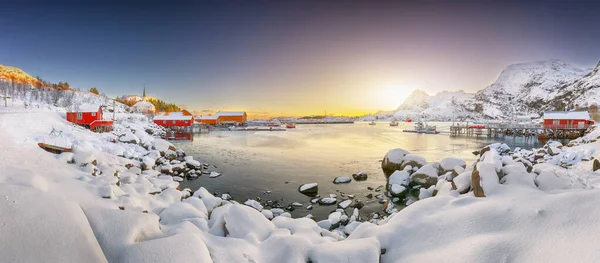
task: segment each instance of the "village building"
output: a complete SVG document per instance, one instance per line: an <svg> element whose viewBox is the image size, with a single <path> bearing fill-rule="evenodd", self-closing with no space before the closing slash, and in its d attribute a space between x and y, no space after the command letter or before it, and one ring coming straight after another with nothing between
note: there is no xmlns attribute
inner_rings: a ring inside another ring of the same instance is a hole
<svg viewBox="0 0 600 263"><path fill-rule="evenodd" d="M545 129L586 129L594 123L590 116L589 111L548 111L550 112L544 112L543 120L544 119L543 125Z"/></svg>
<svg viewBox="0 0 600 263"><path fill-rule="evenodd" d="M132 112L143 113L155 113L156 111L155 106L150 102L144 100L138 102L131 107L132 111Z"/></svg>
<svg viewBox="0 0 600 263"><path fill-rule="evenodd" d="M131 107L132 112L141 113L150 113L152 114L156 112L156 109L153 103L152 103L147 100L145 88L144 87L143 93L143 97Z"/></svg>
<svg viewBox="0 0 600 263"><path fill-rule="evenodd" d="M153 122L159 126L168 127L187 127L192 125L194 121L194 116L186 110L179 112L172 112L165 115L155 115Z"/></svg>
<svg viewBox="0 0 600 263"><path fill-rule="evenodd" d="M85 105L80 105L77 109L66 113L66 117L67 121L86 127L92 130L109 130L112 128L113 120L103 120L103 110L101 106L96 104L83 104Z"/></svg>
<svg viewBox="0 0 600 263"><path fill-rule="evenodd" d="M198 116L197 121L203 124L211 125L224 124L228 124L239 125L244 124L247 120L247 116L246 112L236 112L219 111L215 115L211 116Z"/></svg>
<svg viewBox="0 0 600 263"><path fill-rule="evenodd" d="M218 116L208 115L206 116L197 116L196 119L197 122L208 125L216 125L217 123Z"/></svg>

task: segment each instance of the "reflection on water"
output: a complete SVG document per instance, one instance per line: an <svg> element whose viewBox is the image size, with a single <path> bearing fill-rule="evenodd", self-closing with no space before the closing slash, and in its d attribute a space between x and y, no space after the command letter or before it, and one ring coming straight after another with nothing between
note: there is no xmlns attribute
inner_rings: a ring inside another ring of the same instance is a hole
<svg viewBox="0 0 600 263"><path fill-rule="evenodd" d="M193 181L183 181L182 188L190 187L194 191L202 185L212 192L223 193L228 192L239 201L259 197L263 200L279 200L285 207L292 202L304 203L304 207L298 208L291 214L298 217L311 213L318 218L322 218L337 207L315 205L313 210L306 210L310 199L296 191L300 184L319 182L319 195L338 194L338 200L342 200L341 193L354 195L366 204L360 214L381 210L381 206L376 199L365 198L369 191L367 187L376 188L385 184L385 178L380 166L380 161L388 150L395 148L401 148L424 157L429 161L438 161L445 157L459 157L470 163L477 158L471 152L493 142L505 142L511 147L531 148L540 146L537 138L511 137L488 138L484 137L451 137L445 134L430 135L426 134L402 133L403 129L412 128L411 123L402 123L397 127L391 127L386 123L378 123L375 127L362 122L354 124L322 125L298 125L295 130L267 132L217 131L206 134L197 134L192 142L176 141L176 146L195 158L215 166L210 168L224 174L220 178L210 179L205 176ZM332 184L332 180L337 176L349 176L360 171L367 172L369 177L367 181L358 182L354 181L348 184ZM447 130L451 123L434 123L440 131Z"/></svg>

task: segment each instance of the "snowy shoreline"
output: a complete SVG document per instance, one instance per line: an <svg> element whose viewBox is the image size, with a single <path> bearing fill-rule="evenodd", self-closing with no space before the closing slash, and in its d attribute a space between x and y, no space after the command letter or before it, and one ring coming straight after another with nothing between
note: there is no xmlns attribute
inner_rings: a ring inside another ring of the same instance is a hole
<svg viewBox="0 0 600 263"><path fill-rule="evenodd" d="M59 108L46 109L18 109L10 113L0 111L1 142L0 187L0 221L7 234L0 245L0 253L6 258L14 258L16 262L44 261L53 262L145 262L187 261L218 262L404 262L440 261L451 262L511 261L597 261L600 256L596 249L600 240L588 237L599 225L600 211L592 202L600 197L600 173L592 170L600 155L600 127L564 146L552 141L539 150L510 149L499 143L483 151L477 163L468 164L452 158L431 162L402 150L390 151L384 163L391 172L387 188L406 208L396 212L393 205L385 204L390 215L378 215L362 220L355 209L350 213L338 208L328 218L317 222L308 218L292 218L283 210L265 209L257 202L238 203L224 196L216 197L202 187L196 191L178 190L177 176L194 174L205 166L173 148L169 142L152 137L162 129L144 121L143 116L120 113L113 133L94 133L66 122ZM34 144L45 139L52 128L58 129L74 144L74 153L53 154L45 152ZM555 250L558 242L566 250ZM42 222L31 219L46 218Z"/></svg>

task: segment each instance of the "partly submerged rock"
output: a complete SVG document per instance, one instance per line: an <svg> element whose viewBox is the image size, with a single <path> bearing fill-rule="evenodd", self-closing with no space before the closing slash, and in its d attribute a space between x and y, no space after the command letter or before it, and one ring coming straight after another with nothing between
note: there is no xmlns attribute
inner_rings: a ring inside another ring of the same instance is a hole
<svg viewBox="0 0 600 263"><path fill-rule="evenodd" d="M368 176L366 172L361 172L354 174L351 176L355 179L353 180L359 181L363 181L367 180Z"/></svg>
<svg viewBox="0 0 600 263"><path fill-rule="evenodd" d="M333 181L334 184L337 184L350 183L352 179L346 176L342 176L338 177L335 177Z"/></svg>
<svg viewBox="0 0 600 263"><path fill-rule="evenodd" d="M316 183L311 183L307 184L302 184L298 189L299 192L306 195L311 196L316 196L318 192L318 184Z"/></svg>
<svg viewBox="0 0 600 263"><path fill-rule="evenodd" d="M337 201L337 199L336 198L326 197L324 198L319 199L318 203L321 205L332 205L336 203Z"/></svg>
<svg viewBox="0 0 600 263"><path fill-rule="evenodd" d="M402 170L402 163L406 155L411 154L408 151L398 148L392 150L388 151L384 157L382 163L382 169L384 173L386 176L390 176L394 171L398 170Z"/></svg>

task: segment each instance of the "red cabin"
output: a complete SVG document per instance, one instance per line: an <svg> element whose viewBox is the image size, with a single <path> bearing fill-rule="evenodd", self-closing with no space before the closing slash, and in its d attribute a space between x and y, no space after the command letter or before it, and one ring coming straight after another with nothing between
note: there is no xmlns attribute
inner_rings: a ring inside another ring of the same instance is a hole
<svg viewBox="0 0 600 263"><path fill-rule="evenodd" d="M549 112L544 112L544 129L575 129L584 130L594 123L590 117L589 112L585 111L574 111L568 112L554 111Z"/></svg>
<svg viewBox="0 0 600 263"><path fill-rule="evenodd" d="M103 113L101 105L82 105L75 111L67 112L66 117L67 121L89 128L91 130L102 130L107 131L112 129L113 120L103 120Z"/></svg>
<svg viewBox="0 0 600 263"><path fill-rule="evenodd" d="M160 126L167 127L185 127L190 126L193 124L194 120L193 116L191 116L184 112L173 112L166 115L164 116L160 115L156 115L154 118L154 123Z"/></svg>

